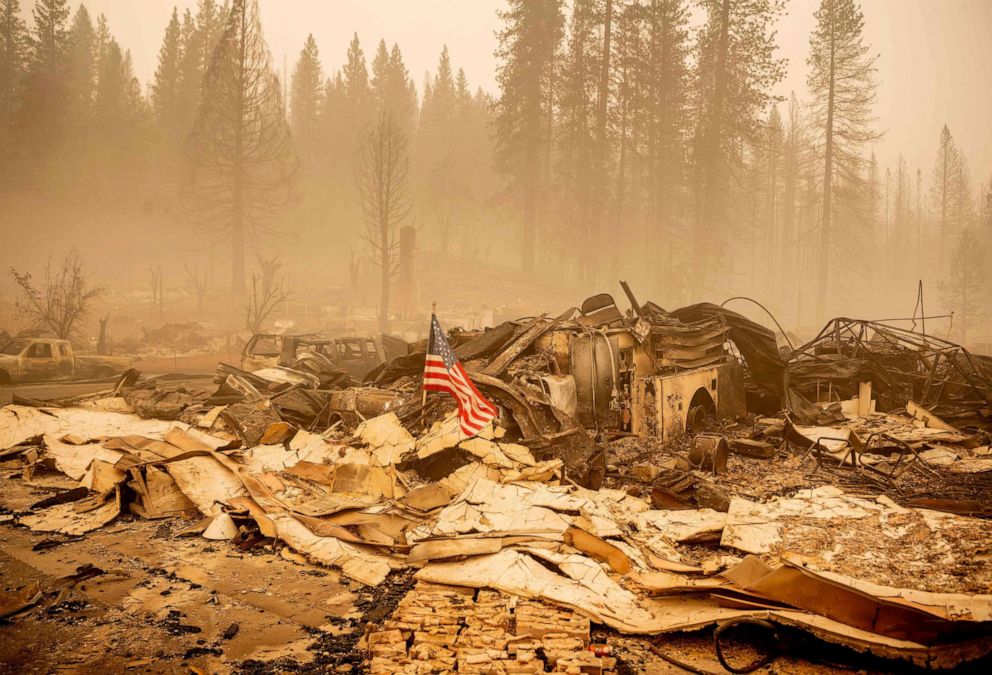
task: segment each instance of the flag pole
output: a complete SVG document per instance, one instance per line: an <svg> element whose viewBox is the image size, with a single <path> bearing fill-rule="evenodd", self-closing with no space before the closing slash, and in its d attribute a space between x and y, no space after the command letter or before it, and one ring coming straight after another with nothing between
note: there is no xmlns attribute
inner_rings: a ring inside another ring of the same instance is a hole
<svg viewBox="0 0 992 675"><path fill-rule="evenodd" d="M431 321L429 327L429 331L428 342L431 338L430 331L433 327L433 320L436 313L436 302L432 302L432 314ZM424 387L422 390L422 410L426 405L427 395L427 391Z"/></svg>

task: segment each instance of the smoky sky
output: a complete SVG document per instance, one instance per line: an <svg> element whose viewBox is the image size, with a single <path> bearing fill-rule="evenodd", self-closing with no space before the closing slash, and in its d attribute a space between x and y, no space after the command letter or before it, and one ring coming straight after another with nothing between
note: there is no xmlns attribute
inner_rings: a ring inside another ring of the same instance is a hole
<svg viewBox="0 0 992 675"><path fill-rule="evenodd" d="M882 165L893 166L901 152L912 171L920 167L929 178L941 126L946 122L968 159L974 184L989 181L992 165L992 0L864 0L865 37L878 57L877 127L886 133L875 148ZM291 67L308 33L316 35L325 70L331 72L342 64L348 41L356 31L368 56L380 38L399 44L414 82L420 87L426 71L434 69L442 45L447 43L454 65L464 68L471 84L496 93L495 62L497 10L504 6L503 0L261 0L265 30L276 67ZM165 25L174 6L195 8L196 0L89 0L86 4L94 16L104 12L121 44L131 50L138 76L145 84L151 80ZM805 98L808 42L819 0L789 0L777 30L781 56L789 60L788 76L778 90L784 98L792 91ZM33 1L21 4L27 16Z"/></svg>

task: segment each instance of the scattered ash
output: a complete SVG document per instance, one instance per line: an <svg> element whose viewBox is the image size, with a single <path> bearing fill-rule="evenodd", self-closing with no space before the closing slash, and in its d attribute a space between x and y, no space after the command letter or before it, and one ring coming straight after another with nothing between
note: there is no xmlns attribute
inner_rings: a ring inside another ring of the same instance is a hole
<svg viewBox="0 0 992 675"><path fill-rule="evenodd" d="M62 614L79 612L92 606L86 600L77 600L64 601L53 605L45 609L46 614L50 616L56 616Z"/></svg>
<svg viewBox="0 0 992 675"><path fill-rule="evenodd" d="M95 607L84 599L69 599L54 604L44 609L44 613L46 617L55 622L65 625L74 625L84 623L90 619L92 612L87 612Z"/></svg>
<svg viewBox="0 0 992 675"><path fill-rule="evenodd" d="M185 660L207 655L220 656L223 654L223 650L219 648L197 646L189 649L184 654L183 659Z"/></svg>
<svg viewBox="0 0 992 675"><path fill-rule="evenodd" d="M179 610L174 609L169 611L167 617L159 623L159 626L165 630L169 634L175 636L180 635L201 633L202 629L200 627L181 623L181 619L183 615Z"/></svg>
<svg viewBox="0 0 992 675"><path fill-rule="evenodd" d="M156 539L171 539L173 529L169 519L161 523L154 531L151 536Z"/></svg>
<svg viewBox="0 0 992 675"><path fill-rule="evenodd" d="M344 633L334 634L316 629L307 630L315 637L314 643L307 648L315 654L312 662L301 664L291 659L282 659L270 662L248 660L241 663L237 672L247 675L266 675L289 672L312 674L332 672L343 666L351 666L352 672L364 672L365 653L356 649L356 645L364 633L366 624L379 623L392 613L401 599L408 593L415 583L412 570L392 572L383 583L374 587L364 587L358 591L355 606L363 615L358 619L329 618L329 622L346 629Z"/></svg>
<svg viewBox="0 0 992 675"><path fill-rule="evenodd" d="M383 583L373 587L364 587L357 592L356 608L362 612L363 616L361 623L379 623L392 613L398 603L414 586L413 569L392 573Z"/></svg>

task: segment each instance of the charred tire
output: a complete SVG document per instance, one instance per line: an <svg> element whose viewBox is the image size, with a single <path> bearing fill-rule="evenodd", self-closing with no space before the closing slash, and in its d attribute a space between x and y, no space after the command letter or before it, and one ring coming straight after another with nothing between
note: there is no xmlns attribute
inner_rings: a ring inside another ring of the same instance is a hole
<svg viewBox="0 0 992 675"><path fill-rule="evenodd" d="M709 392L704 389L700 389L695 392L692 398L686 418L685 427L687 433L698 433L706 431L713 428L716 420L716 408L713 400Z"/></svg>
<svg viewBox="0 0 992 675"><path fill-rule="evenodd" d="M692 433L698 433L707 431L713 428L715 422L715 418L713 409L703 405L698 405L690 408L686 421L686 431Z"/></svg>
<svg viewBox="0 0 992 675"><path fill-rule="evenodd" d="M0 385L9 385L13 384L13 380L10 375L9 372L3 369L0 369Z"/></svg>
<svg viewBox="0 0 992 675"><path fill-rule="evenodd" d="M115 370L111 367L107 366L103 366L96 369L95 374L97 378L107 378L115 376L117 374Z"/></svg>

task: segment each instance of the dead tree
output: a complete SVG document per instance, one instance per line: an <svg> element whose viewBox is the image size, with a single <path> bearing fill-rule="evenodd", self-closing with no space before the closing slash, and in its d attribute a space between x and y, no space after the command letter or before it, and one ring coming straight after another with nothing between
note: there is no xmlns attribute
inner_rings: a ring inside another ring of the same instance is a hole
<svg viewBox="0 0 992 675"><path fill-rule="evenodd" d="M36 285L30 272L22 273L11 267L10 272L21 293L15 304L19 312L32 320L36 327L49 331L62 339L68 339L73 333L79 322L88 314L93 300L103 293L103 287L91 287L85 273L84 264L76 250L71 250L62 259L57 267L53 267L51 257L46 265L42 285Z"/></svg>
<svg viewBox="0 0 992 675"><path fill-rule="evenodd" d="M99 332L97 344L97 354L101 356L110 355L109 339L107 331L107 325L109 321L109 313L102 318L98 319L99 323Z"/></svg>
<svg viewBox="0 0 992 675"><path fill-rule="evenodd" d="M402 319L409 319L412 315L416 305L416 265L415 261L416 241L416 227L409 225L400 228L399 239L399 246L397 283L397 307Z"/></svg>
<svg viewBox="0 0 992 675"><path fill-rule="evenodd" d="M390 113L384 110L379 115L376 123L367 138L358 175L358 186L366 229L361 237L369 244L371 261L380 268L381 282L379 310L380 332L387 333L389 325L390 287L399 266L398 255L399 244L397 231L408 218L412 209L412 200L409 188L409 162L407 138Z"/></svg>
<svg viewBox="0 0 992 675"><path fill-rule="evenodd" d="M262 289L258 275L253 275L250 292L245 308L246 316L246 327L253 333L260 333L263 326L272 313L287 301L291 295L291 291L284 289L281 282L275 284L267 291Z"/></svg>
<svg viewBox="0 0 992 675"><path fill-rule="evenodd" d="M153 306L157 304L159 311L159 321L164 321L164 307L163 276L162 269L160 265L149 266L150 285L152 292L152 298Z"/></svg>
<svg viewBox="0 0 992 675"><path fill-rule="evenodd" d="M361 256L356 257L354 250L350 250L349 268L350 290L353 295L357 294L359 283L361 267Z"/></svg>
<svg viewBox="0 0 992 675"><path fill-rule="evenodd" d="M269 293L274 287L277 273L282 266L278 255L268 259L258 256L258 261L262 274L261 278L263 295Z"/></svg>
<svg viewBox="0 0 992 675"><path fill-rule="evenodd" d="M208 244L230 246L232 258L232 293L245 293L246 246L260 235L271 231L272 217L290 206L294 198L293 185L298 164L284 113L280 81L273 69L260 22L257 0L233 0L223 33L213 53L202 84L202 99L188 146L189 172L185 201L194 215L198 233L214 238Z"/></svg>
<svg viewBox="0 0 992 675"><path fill-rule="evenodd" d="M202 315L203 308L208 287L208 276L206 268L192 267L185 265L186 277L186 285L195 295L198 315Z"/></svg>

